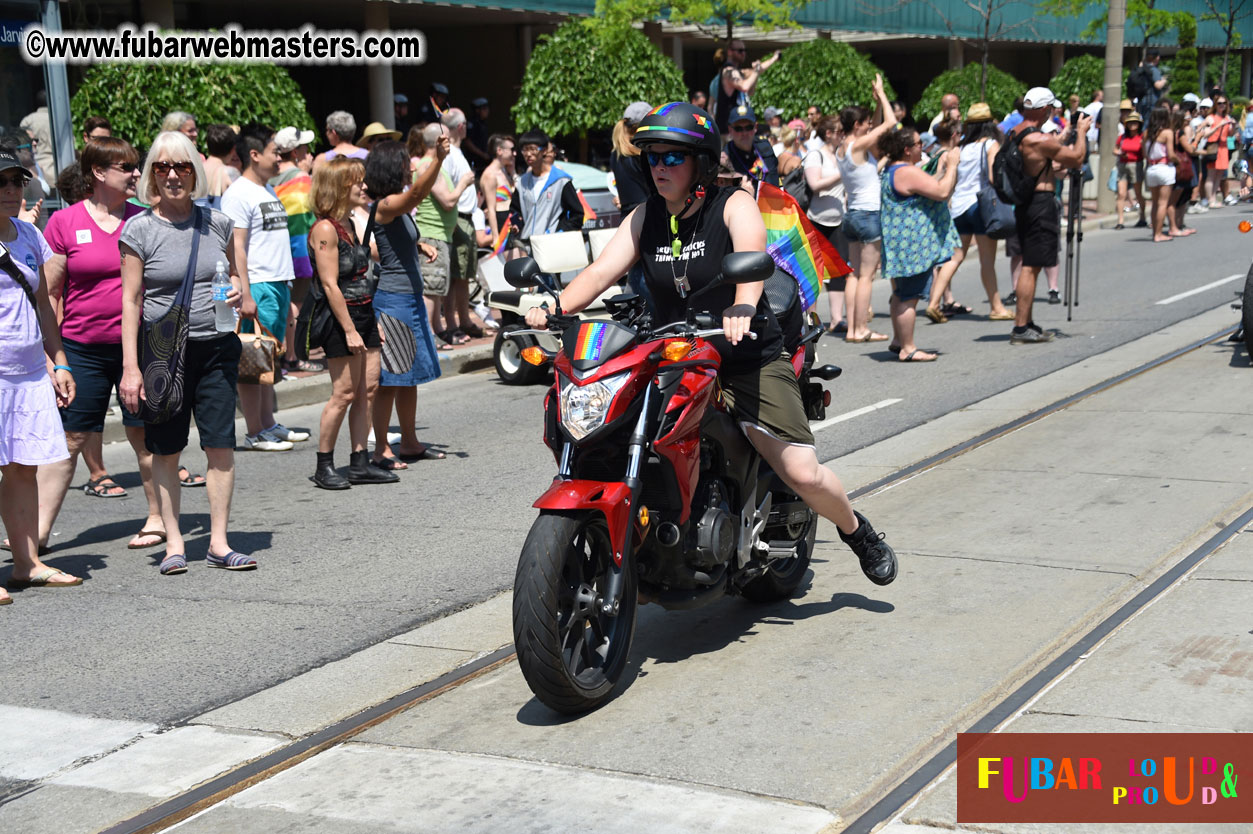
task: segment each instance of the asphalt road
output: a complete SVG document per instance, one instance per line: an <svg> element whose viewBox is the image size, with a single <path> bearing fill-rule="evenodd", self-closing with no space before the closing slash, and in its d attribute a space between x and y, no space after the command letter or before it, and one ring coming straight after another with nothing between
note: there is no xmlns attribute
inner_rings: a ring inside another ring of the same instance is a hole
<svg viewBox="0 0 1253 834"><path fill-rule="evenodd" d="M240 574L205 569L208 512L204 490L184 491L184 531L189 532L189 574L162 578L155 568L162 551L128 552L124 545L145 514L133 458L123 445L105 450L110 471L135 496L120 501L70 494L54 535L50 563L88 578L80 589L15 592L16 603L0 612L6 637L0 703L167 724L229 702L487 597L512 584L516 554L534 515L529 503L549 483L555 464L540 440L541 387L508 388L487 372L446 379L423 387L419 399L419 437L449 454L447 461L416 463L399 484L331 493L312 488L313 442L288 453L238 453L232 545L259 558L261 570ZM1229 301L1240 281L1209 288L1166 305L1157 302L1247 271L1251 239L1238 234L1235 223L1253 212L1241 206L1190 219L1201 233L1169 244L1152 244L1146 230L1088 232L1082 249L1081 304L1067 323L1064 306L1048 306L1042 280L1035 320L1060 336L1049 346L1009 346L1009 323L988 321L974 262L959 271L954 291L977 312L937 326L920 319L919 343L944 354L932 365L902 365L880 345L849 345L825 338L818 360L842 365L845 375L832 383L831 417L889 400L900 401L818 431L820 457L827 461ZM317 428L319 406L288 410L279 417L288 425ZM888 332L886 283L876 282L876 328ZM193 448L186 462L203 472L204 456ZM1002 293L1008 291L1008 262L1001 260ZM336 458L347 463L346 428Z"/></svg>

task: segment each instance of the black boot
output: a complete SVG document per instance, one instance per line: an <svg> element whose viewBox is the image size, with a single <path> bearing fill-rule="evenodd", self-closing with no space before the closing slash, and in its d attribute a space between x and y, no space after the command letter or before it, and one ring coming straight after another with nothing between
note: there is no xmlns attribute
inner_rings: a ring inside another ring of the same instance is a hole
<svg viewBox="0 0 1253 834"><path fill-rule="evenodd" d="M320 488L331 490L342 490L351 488L349 482L334 468L333 457L333 452L327 453L317 452L317 467L315 473L310 479Z"/></svg>
<svg viewBox="0 0 1253 834"><path fill-rule="evenodd" d="M866 518L859 512L855 512L855 516L859 522L859 527L850 535L838 530L841 540L848 545L859 558L863 572L869 580L878 585L888 585L897 577L897 561L893 549L883 541L885 534L877 533Z"/></svg>
<svg viewBox="0 0 1253 834"><path fill-rule="evenodd" d="M350 465L348 470L347 479L350 484L373 484L394 483L400 480L399 476L394 473L373 465L369 459L369 451L363 450L358 452L353 452L350 456Z"/></svg>

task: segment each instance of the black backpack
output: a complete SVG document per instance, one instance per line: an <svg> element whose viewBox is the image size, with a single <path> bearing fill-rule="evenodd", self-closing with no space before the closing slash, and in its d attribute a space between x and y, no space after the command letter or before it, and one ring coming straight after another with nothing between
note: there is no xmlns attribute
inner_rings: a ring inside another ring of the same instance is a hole
<svg viewBox="0 0 1253 834"><path fill-rule="evenodd" d="M1021 143L1025 137L1033 133L1040 132L1038 128L1030 127L1016 134L1011 134L996 156L992 171L992 183L1000 199L1010 205L1023 205L1029 202L1044 169L1040 173L1033 177L1026 172L1025 160L1021 148Z"/></svg>
<svg viewBox="0 0 1253 834"><path fill-rule="evenodd" d="M781 179L780 184L783 190L795 199L802 211L808 211L811 201L813 192L809 186L804 173L804 167L803 163L798 166Z"/></svg>
<svg viewBox="0 0 1253 834"><path fill-rule="evenodd" d="M1129 97L1134 100L1142 98L1149 93L1153 82L1151 68L1141 65L1134 69L1129 75L1126 84L1126 90Z"/></svg>

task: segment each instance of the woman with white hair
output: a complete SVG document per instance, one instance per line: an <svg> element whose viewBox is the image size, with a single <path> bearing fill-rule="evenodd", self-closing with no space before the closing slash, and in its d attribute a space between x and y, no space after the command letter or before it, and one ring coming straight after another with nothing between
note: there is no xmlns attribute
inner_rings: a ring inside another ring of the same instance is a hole
<svg viewBox="0 0 1253 834"><path fill-rule="evenodd" d="M314 168L339 156L344 156L365 161L369 150L356 146L353 141L357 128L354 116L347 111L337 110L328 115L326 122L325 133L330 149L314 159Z"/></svg>
<svg viewBox="0 0 1253 834"><path fill-rule="evenodd" d="M236 334L218 331L211 286L218 261L228 265L232 287L227 302L237 308L241 299L232 245L233 221L224 213L193 203L206 193L206 176L198 152L186 136L178 132L162 132L150 148L138 186L138 196L154 206L127 221L119 241L121 255L123 372L120 388L125 408L145 418L145 446L152 455L152 472L167 538L160 572L165 575L187 572L186 551L179 524L180 496L177 461L189 438L190 418L195 415L201 446L208 460L207 490L210 508L211 533L206 564L236 571L256 568L256 561L229 548L227 530L234 481L235 395L241 346ZM192 287L187 304L187 336L181 377L164 381L183 392L181 409L160 422L151 422L149 413L140 412L147 395L144 371L140 368L139 345L142 324L160 321L176 301L189 275Z"/></svg>
<svg viewBox="0 0 1253 834"><path fill-rule="evenodd" d="M196 120L192 114L182 111L172 111L163 118L161 126L161 132L178 132L184 135L195 145L198 139L198 128Z"/></svg>

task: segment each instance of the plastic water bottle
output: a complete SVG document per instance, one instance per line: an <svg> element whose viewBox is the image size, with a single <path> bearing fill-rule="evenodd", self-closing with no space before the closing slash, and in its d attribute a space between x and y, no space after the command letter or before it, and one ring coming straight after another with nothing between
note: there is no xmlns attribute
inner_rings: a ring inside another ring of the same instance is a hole
<svg viewBox="0 0 1253 834"><path fill-rule="evenodd" d="M212 295L215 307L216 325L217 332L231 332L235 330L237 317L236 312L227 302L227 298L232 286L230 281L225 262L220 260L216 262L215 274L212 281Z"/></svg>

